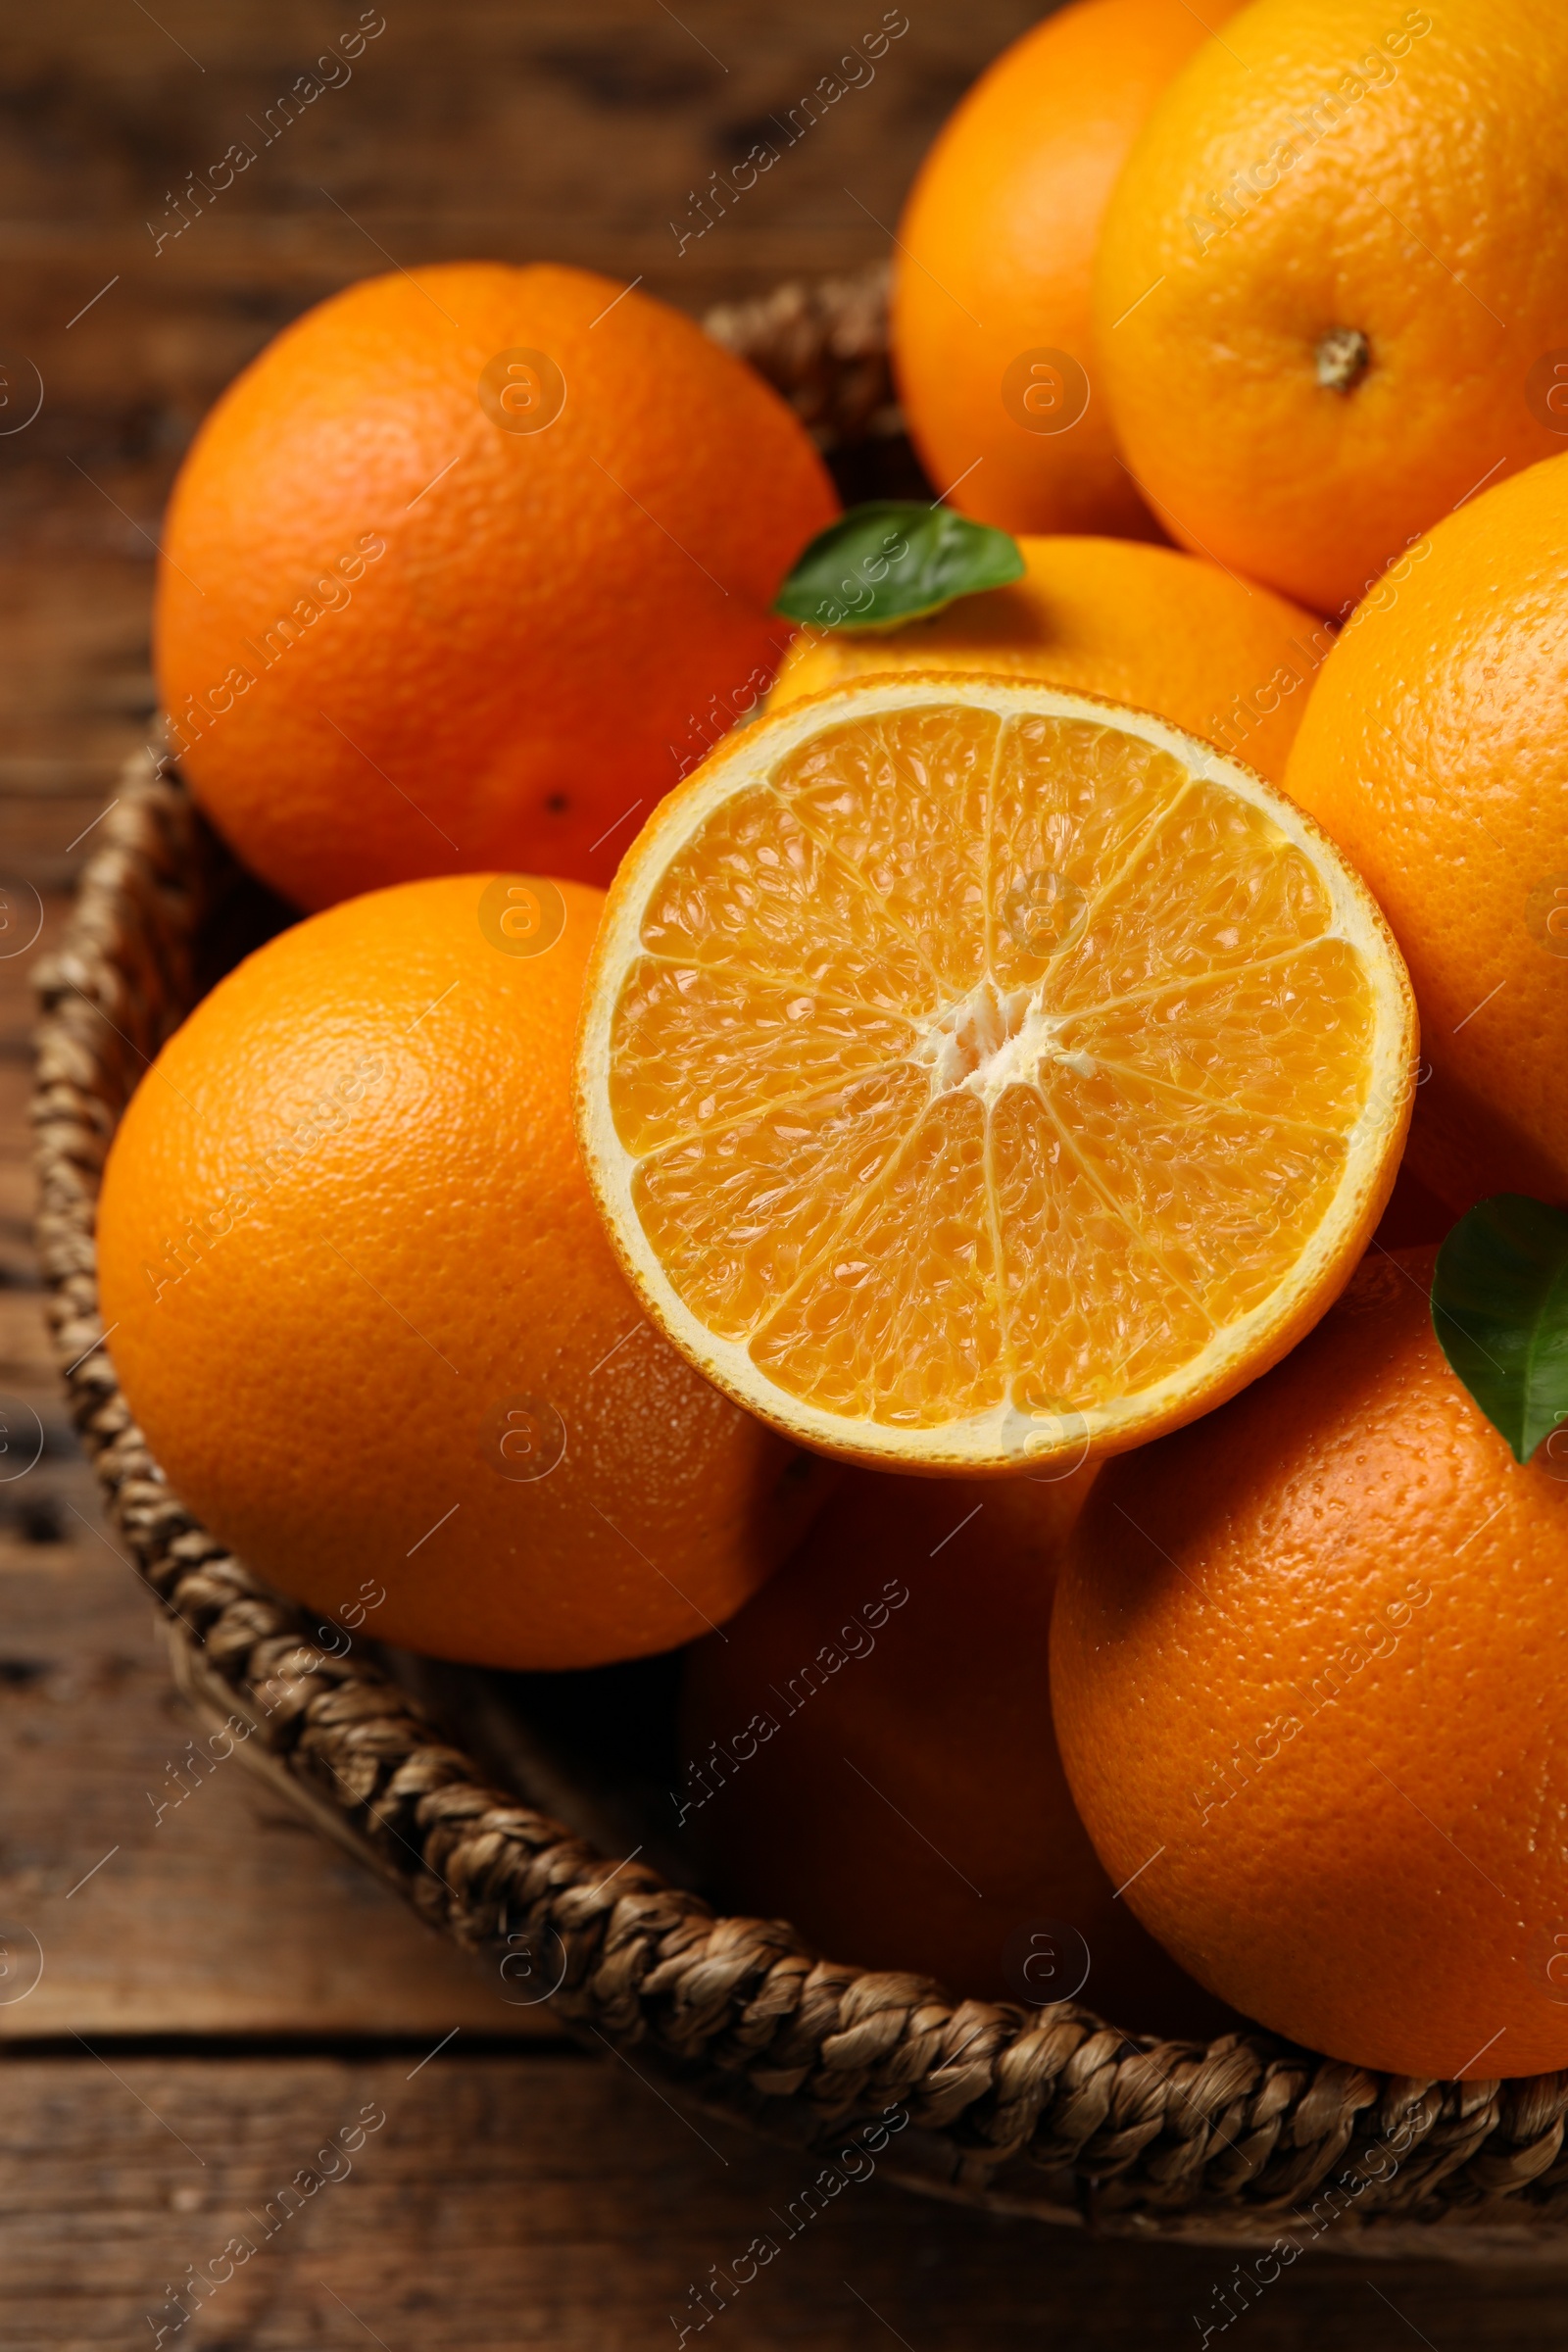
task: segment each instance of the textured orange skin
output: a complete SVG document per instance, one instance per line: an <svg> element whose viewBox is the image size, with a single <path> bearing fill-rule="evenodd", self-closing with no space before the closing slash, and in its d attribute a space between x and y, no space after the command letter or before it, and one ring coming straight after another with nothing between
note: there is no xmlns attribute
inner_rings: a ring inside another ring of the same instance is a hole
<svg viewBox="0 0 1568 2352"><path fill-rule="evenodd" d="M1320 672L1287 771L1286 787L1351 858L1382 905L1408 963L1432 1074L1418 1090L1408 1153L1416 1173L1458 1210L1500 1189L1568 1202L1568 943L1567 918L1533 903L1568 874L1568 456L1561 455L1483 494L1434 530L1359 608Z"/></svg>
<svg viewBox="0 0 1568 2352"><path fill-rule="evenodd" d="M786 658L768 702L772 710L857 676L901 669L1024 673L1158 714L1236 755L1272 781L1280 782L1312 677L1333 638L1312 615L1260 589L1250 589L1207 562L1167 549L1108 537L1022 537L1027 575L1006 587L958 600L939 612L889 632L800 634Z"/></svg>
<svg viewBox="0 0 1568 2352"><path fill-rule="evenodd" d="M462 264L366 280L329 299L282 332L226 391L200 430L176 482L166 527L155 630L159 683L195 794L249 866L297 904L316 908L362 890L430 873L515 867L605 883L642 813L767 684L787 635L767 609L797 553L838 508L830 482L803 428L768 386L672 309L581 270ZM565 377L565 407L542 432L503 430L479 405L478 379L495 355L542 348ZM320 612L266 664L268 631L303 599ZM363 568L330 596L310 593L343 557ZM255 683L221 685L236 666Z"/></svg>
<svg viewBox="0 0 1568 2352"><path fill-rule="evenodd" d="M1014 532L1111 531L1154 538L1160 531L1120 464L1102 395L1091 318L1091 274L1100 222L1117 173L1158 93L1205 36L1200 16L1214 25L1231 14L1238 0L1214 0L1198 12L1178 0L1079 0L1023 35L993 64L948 122L926 158L900 225L893 297L893 358L910 432L933 483L966 512ZM1066 350L1086 369L1092 389L1079 422L1057 435L1026 430L1002 406L1002 375L1018 354L1036 348Z"/></svg>
<svg viewBox="0 0 1568 2352"><path fill-rule="evenodd" d="M830 1959L931 1975L960 1995L1019 2001L1027 1991L1004 1971L1002 1949L1015 1928L1052 1919L1077 1928L1091 1948L1091 1973L1080 1998L1130 2030L1201 2034L1220 2029L1218 2005L1180 1973L1117 1901L1075 1812L1056 1750L1047 1698L1050 1604L1061 1544L1096 1474L1091 1467L1047 1484L1033 1479L942 1485L863 1470L851 1472L794 1557L717 1639L702 1641L689 1654L681 1710L681 1755L700 1770L715 1740L726 1753L760 1709L779 1727L751 1756L683 1782L677 1793L692 1804L689 1826L723 1903L766 1917L785 1915ZM856 1614L890 1584L908 1593L877 1629ZM827 1645L844 1661L811 1690L800 1675Z"/></svg>
<svg viewBox="0 0 1568 2352"><path fill-rule="evenodd" d="M1262 2024L1342 2061L1420 2077L1517 2077L1568 2066L1566 1822L1568 1818L1568 1490L1539 1460L1521 1467L1443 1362L1425 1298L1434 1252L1372 1255L1340 1304L1282 1365L1215 1415L1105 1470L1068 1548L1053 1622L1054 1700L1066 1772L1101 1856L1143 1921L1195 1977Z"/></svg>
<svg viewBox="0 0 1568 2352"><path fill-rule="evenodd" d="M1346 612L1392 560L1474 488L1554 452L1561 440L1526 402L1528 371L1568 340L1568 218L1560 140L1561 92L1568 81L1568 14L1544 0L1449 0L1432 11L1388 0L1256 0L1180 73L1154 107L1108 206L1097 263L1094 312L1109 407L1129 465L1174 536L1323 612ZM1331 329L1360 330L1370 341L1371 366L1348 392L1318 383L1316 346Z"/></svg>
<svg viewBox="0 0 1568 2352"><path fill-rule="evenodd" d="M111 1149L98 1221L102 1305L117 1374L159 1461L183 1500L269 1583L328 1612L342 1612L368 1580L387 1594L365 1620L368 1636L446 1656L514 1667L569 1667L656 1651L688 1640L738 1607L799 1536L821 1473L721 1397L642 1322L594 1217L570 1127L572 1031L602 894L564 883L565 931L548 953L519 959L493 947L475 917L485 876L409 884L335 907L270 942L204 999L141 1083ZM566 1455L546 1477L522 1484L499 1473L491 1414L518 1395L544 1398L565 1424ZM294 1131L317 1138L262 1189L243 1173ZM195 1219L183 1277L168 1248Z"/></svg>

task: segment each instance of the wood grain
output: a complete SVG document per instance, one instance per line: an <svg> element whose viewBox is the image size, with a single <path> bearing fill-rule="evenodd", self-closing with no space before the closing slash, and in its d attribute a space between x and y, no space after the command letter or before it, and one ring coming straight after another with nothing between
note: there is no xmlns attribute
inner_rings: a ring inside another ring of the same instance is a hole
<svg viewBox="0 0 1568 2352"><path fill-rule="evenodd" d="M1231 2258L1200 2248L1128 2245L925 2202L879 2180L843 2182L808 2226L795 2209L820 2166L670 2108L636 2062L500 2053L496 2038L544 2021L502 2009L495 1988L224 1760L199 1778L179 1771L189 1725L167 1683L152 1608L129 1570L96 1545L79 1463L54 1464L67 1540L0 1539L0 1732L7 1800L0 1863L0 2259L8 2284L7 2341L40 2352L152 2339L174 2286L241 2232L258 2248L175 2341L263 2352L376 2340L386 2347L634 2346L662 2340L724 2294L723 2340L733 2347L868 2345L888 2335L916 2352L1003 2352L1043 2341L1093 2347L1187 2342L1232 2276ZM1295 2265L1247 2315L1257 2352L1342 2341L1378 2352L1417 2335L1435 2347L1545 2345L1565 2315L1565 2266L1456 2281L1418 2262L1363 2264L1348 2249ZM344 2179L314 2188L286 2225L269 2210L303 2167L343 2168L318 2150L372 2100L388 2115ZM779 2249L745 2290L723 2284L759 2233ZM43 1946L44 1977L20 1999L30 1929ZM157 1817L183 1779L190 1794Z"/></svg>
<svg viewBox="0 0 1568 2352"><path fill-rule="evenodd" d="M693 192L747 152L883 14L881 1L616 0L387 0L385 32L284 131L254 135L255 164L158 249L174 192L217 160L359 16L358 0L79 1L68 12L10 10L0 27L0 369L7 401L37 368L45 399L33 424L0 436L0 1421L37 1412L48 1442L37 1467L0 1487L0 1967L21 1969L27 1925L46 1946L42 1981L0 1975L0 2249L7 2345L33 2352L153 2342L172 2289L244 2231L259 2250L172 2341L219 2352L296 2352L379 2342L385 2352L610 2352L670 2341L760 2232L781 2251L721 2313L723 2345L977 2352L1197 2343L1231 2264L1199 2248L1128 2244L927 2203L875 2180L845 2188L807 2229L783 2223L816 2167L671 2109L624 2064L595 2064L525 2039L540 2021L513 2009L389 1896L224 1762L156 1817L192 1727L167 1681L152 1605L104 1544L91 1484L61 1412L26 1245L26 983L152 707L148 615L159 516L177 456L226 378L299 310L364 272L467 255L578 262L699 312L711 301L877 259L924 144L966 81L1040 11L1026 0L924 0L866 86L848 92L747 195L680 248ZM1568 2294L1560 2270L1479 2276L1307 2257L1246 2314L1254 2352L1337 2345L1531 2352L1563 2339ZM282 2190L369 2103L386 2114L339 2180L264 2236ZM43 939L18 956L6 920L41 892Z"/></svg>
<svg viewBox="0 0 1568 2352"><path fill-rule="evenodd" d="M547 2012L510 2005L514 1988L427 1931L393 1892L307 1828L289 1806L259 1786L226 1740L215 1751L172 1688L156 1607L96 1522L89 1497L57 1479L52 1491L69 1534L47 1548L0 1534L0 1739L7 1816L0 1845L0 1927L10 1932L13 1976L0 1979L0 2043L67 2034L440 2034L457 2026L494 2035L553 2034ZM19 1996L42 1954L37 1988Z"/></svg>
<svg viewBox="0 0 1568 2352"><path fill-rule="evenodd" d="M744 2352L793 2345L830 2352L903 2343L908 2352L966 2352L1194 2344L1232 2265L1206 2249L1097 2244L1086 2235L915 2200L870 2175L856 2157L834 2190L804 2195L825 2168L703 2120L700 2135L625 2069L564 2056L465 2059L461 2038L438 2055L208 2061L130 2055L7 2062L0 2151L0 2244L8 2284L8 2342L57 2352L164 2341L226 2352L324 2352L377 2341L388 2352L627 2352L687 2339ZM1381 2265L1371 2274L1305 2257L1250 2308L1245 2342L1261 2352L1342 2344L1387 2352L1423 2340L1446 2352L1483 2341L1496 2352L1539 2352L1561 2336L1561 2277L1494 2281L1488 2293L1423 2267ZM216 2265L233 2272L204 2297L189 2288ZM172 2332L180 2310L196 2307L187 2330Z"/></svg>
<svg viewBox="0 0 1568 2352"><path fill-rule="evenodd" d="M389 0L383 32L329 72L337 82L286 120L280 102L362 17L352 0L213 7L170 0L153 15L113 0L85 0L67 17L14 12L0 37L0 74L13 99L0 165L0 255L8 281L7 355L41 370L46 401L28 438L39 451L129 456L178 445L223 382L290 316L357 275L448 258L557 259L632 279L689 310L791 276L853 270L879 256L921 152L975 71L1042 12L1022 0L886 11L908 27L874 61L858 45L884 22L883 0L801 0L787 11L755 0L600 1L590 13L562 1ZM761 140L779 155L748 193L692 204ZM255 158L215 192L213 167L238 142ZM831 74L857 85L815 110L802 104Z"/></svg>

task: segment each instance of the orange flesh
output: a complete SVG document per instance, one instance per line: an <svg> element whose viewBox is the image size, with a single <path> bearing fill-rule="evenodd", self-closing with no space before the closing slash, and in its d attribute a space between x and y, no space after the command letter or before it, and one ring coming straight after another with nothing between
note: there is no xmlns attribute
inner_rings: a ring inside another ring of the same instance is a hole
<svg viewBox="0 0 1568 2352"><path fill-rule="evenodd" d="M816 736L717 810L676 854L652 901L612 1016L610 1102L618 1137L636 1162L631 1201L649 1244L689 1309L716 1336L743 1344L761 1376L808 1405L896 1427L927 1430L1008 1402L1032 1415L1085 1412L1171 1377L1280 1286L1333 1200L1368 1092L1377 1014L1373 976L1354 948L1330 932L1332 901L1309 861L1263 811L1144 739L1097 721L929 704L844 723Z"/></svg>

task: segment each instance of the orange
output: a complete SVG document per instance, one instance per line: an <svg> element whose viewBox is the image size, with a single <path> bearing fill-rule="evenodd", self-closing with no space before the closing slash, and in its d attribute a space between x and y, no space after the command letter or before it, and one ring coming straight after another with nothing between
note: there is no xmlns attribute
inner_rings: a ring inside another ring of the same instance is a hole
<svg viewBox="0 0 1568 2352"><path fill-rule="evenodd" d="M890 631L800 633L782 665L767 705L771 710L858 676L906 669L978 670L989 674L1027 676L1154 711L1234 755L1278 783L1314 673L1334 643L1331 631L1304 612L1203 562L1171 550L1112 538L1025 538L1019 540L1028 574L1014 584L958 600L939 612Z"/></svg>
<svg viewBox="0 0 1568 2352"><path fill-rule="evenodd" d="M1195 57L1156 102L1106 210L1096 273L1095 327L1111 416L1133 475L1175 537L1322 612L1347 611L1394 558L1474 490L1553 451L1565 420L1550 406L1568 382L1568 213L1561 196L1560 96L1568 81L1568 14L1540 0L1450 0L1432 10L1376 0L1256 0Z"/></svg>
<svg viewBox="0 0 1568 2352"><path fill-rule="evenodd" d="M724 1391L794 1439L882 1468L973 1475L1118 1450L1208 1408L1292 1346L1348 1278L1390 1189L1408 1113L1414 1012L1397 952L1362 883L1294 804L1250 771L1156 718L1026 680L913 675L858 681L742 729L654 814L616 878L586 985L577 1109L589 1176L623 1265L658 1325Z"/></svg>
<svg viewBox="0 0 1568 2352"><path fill-rule="evenodd" d="M961 1996L1039 2003L1073 1996L1129 2031L1206 2034L1219 2024L1214 2003L1179 1974L1115 1895L1071 1803L1047 1704L1051 1601L1059 1547L1095 1473L1090 1468L1049 1484L1013 1480L941 1485L862 1471L851 1475L791 1560L724 1630L689 1652L680 1717L682 1771L674 1806L724 1907L788 1919L831 1960L932 1976Z"/></svg>
<svg viewBox="0 0 1568 2352"><path fill-rule="evenodd" d="M372 1637L436 1654L515 1667L570 1667L662 1649L709 1630L742 1602L799 1536L821 1473L710 1389L643 1320L598 1229L570 1132L569 1045L602 897L589 887L513 876L470 876L405 885L346 904L279 935L202 1001L142 1081L112 1146L101 1201L98 1246L104 1328L128 1402L174 1490L263 1579L331 1614L359 1608Z"/></svg>
<svg viewBox="0 0 1568 2352"><path fill-rule="evenodd" d="M1429 1073L1419 1090L1409 1152L1418 1174L1458 1209L1502 1189L1568 1203L1568 840L1562 823L1568 771L1568 454L1490 489L1420 541L1357 610L1314 686L1286 784L1350 857L1377 896L1403 950L1417 993Z"/></svg>
<svg viewBox="0 0 1568 2352"><path fill-rule="evenodd" d="M1104 1866L1146 1925L1199 1982L1274 2031L1349 2064L1423 2078L1524 2076L1568 2065L1568 1917L1562 1823L1568 1815L1568 1488L1542 1457L1522 1467L1445 1364L1426 1299L1434 1252L1374 1253L1320 1328L1267 1377L1212 1417L1106 1469L1090 1499L1061 1573L1052 1638L1056 1733L1074 1793Z"/></svg>
<svg viewBox="0 0 1568 2352"><path fill-rule="evenodd" d="M1091 273L1102 215L1126 154L1161 88L1238 0L1206 0L1200 11L1179 0L1079 0L1026 32L994 63L953 115L926 158L899 227L891 332L897 379L911 435L933 484L968 513L1015 532L1114 531L1155 536L1158 530L1117 457L1091 323Z"/></svg>
<svg viewBox="0 0 1568 2352"><path fill-rule="evenodd" d="M158 678L184 771L198 798L247 864L296 904L315 908L361 890L431 873L515 865L602 883L652 804L767 686L786 636L768 608L800 547L837 512L831 486L803 427L760 378L666 306L577 269L459 264L351 285L284 330L229 388L204 424L179 473L166 527L156 624Z"/></svg>

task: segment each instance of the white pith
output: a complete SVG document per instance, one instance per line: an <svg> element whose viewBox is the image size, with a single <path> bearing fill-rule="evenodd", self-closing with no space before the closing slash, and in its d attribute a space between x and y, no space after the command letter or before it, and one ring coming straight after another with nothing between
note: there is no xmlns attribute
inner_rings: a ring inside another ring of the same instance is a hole
<svg viewBox="0 0 1568 2352"><path fill-rule="evenodd" d="M973 1095L989 1109L1008 1086L1034 1084L1042 1061L1055 1057L1087 1076L1093 1074L1094 1063L1086 1052L1057 1051L1055 1042L1065 1023L1045 1009L1046 982L1003 992L987 974L959 1001L922 1024L908 1059L931 1070L931 1101L959 1090Z"/></svg>
<svg viewBox="0 0 1568 2352"><path fill-rule="evenodd" d="M752 1359L747 1343L717 1338L682 1300L645 1237L631 1190L639 1163L615 1132L608 1083L612 1022L622 978L641 952L642 925L662 872L721 805L758 785L802 743L842 719L953 703L985 709L1003 719L1037 714L1117 726L1262 810L1314 867L1332 903L1332 921L1320 937L1345 941L1371 970L1397 958L1375 904L1359 880L1324 852L1323 836L1292 802L1242 765L1156 717L1020 680L968 676L865 682L790 708L728 741L698 775L655 811L612 890L589 982L578 1059L578 1117L584 1156L600 1204L631 1279L673 1341L719 1388L803 1442L893 1467L1021 1468L1124 1446L1169 1422L1192 1395L1216 1390L1239 1360L1261 1363L1268 1341L1322 1285L1344 1256L1344 1238L1384 1177L1390 1130L1401 1126L1415 1049L1409 1000L1395 979L1379 991L1365 1106L1348 1135L1345 1166L1333 1200L1281 1286L1249 1314L1217 1329L1208 1345L1159 1383L1080 1413L1024 1412L1006 1398L982 1412L934 1427L912 1428L824 1411L772 1382ZM1002 990L989 976L921 1024L907 1058L928 1072L929 1100L967 1091L989 1111L1008 1086L1034 1083L1042 1064L1056 1059L1089 1077L1093 1059L1059 1042L1066 1021L1047 1010L1051 976L1020 988Z"/></svg>

